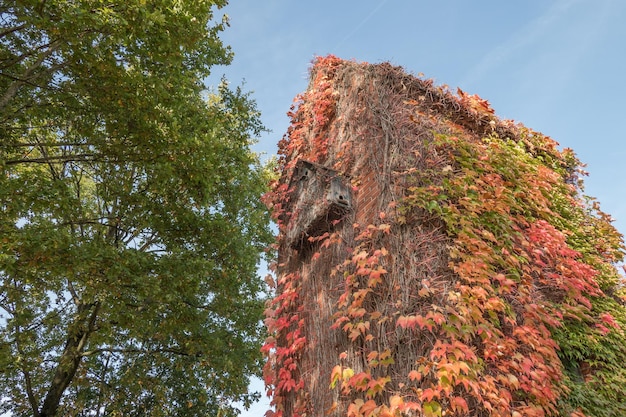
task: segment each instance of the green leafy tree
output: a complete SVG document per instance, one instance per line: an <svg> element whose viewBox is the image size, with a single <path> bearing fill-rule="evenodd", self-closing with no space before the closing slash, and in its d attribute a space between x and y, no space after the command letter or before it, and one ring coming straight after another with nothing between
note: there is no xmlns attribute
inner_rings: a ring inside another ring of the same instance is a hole
<svg viewBox="0 0 626 417"><path fill-rule="evenodd" d="M223 85L208 95L201 85L213 66L229 64L232 52L217 37L227 23L214 21L213 12L227 1L173 1L27 0L0 3L0 409L15 416L90 416L233 415L232 401L250 402L255 395L247 394L248 378L259 369L263 286L255 273L261 252L270 237L267 214L259 199L267 181L249 145L262 129L254 106L246 94Z"/></svg>

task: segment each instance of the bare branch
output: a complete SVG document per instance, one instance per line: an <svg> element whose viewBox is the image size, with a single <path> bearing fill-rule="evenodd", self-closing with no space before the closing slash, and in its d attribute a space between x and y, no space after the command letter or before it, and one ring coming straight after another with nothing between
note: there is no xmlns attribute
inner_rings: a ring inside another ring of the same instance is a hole
<svg viewBox="0 0 626 417"><path fill-rule="evenodd" d="M38 415L38 401L33 391L32 386L32 381L29 372L22 365L21 370L25 381L26 389L28 400L34 415Z"/></svg>
<svg viewBox="0 0 626 417"><path fill-rule="evenodd" d="M37 54L42 50L50 47L51 43L47 43L49 44L44 44L39 46L34 49L29 50L26 52L18 56L14 56L13 59L5 59L3 63L4 63L2 69L10 68L10 67L14 66L22 61ZM8 74L3 74L1 75L16 80L19 79Z"/></svg>
<svg viewBox="0 0 626 417"><path fill-rule="evenodd" d="M0 109L3 109L15 96L22 85L29 81L35 71L40 68L44 61L58 49L61 45L60 40L56 40L50 44L48 49L41 53L39 57L26 70L22 75L19 80L14 80L0 99Z"/></svg>
<svg viewBox="0 0 626 417"><path fill-rule="evenodd" d="M9 35L14 32L18 31L26 27L26 24L24 23L20 25L14 27L8 28L0 33L0 38L2 38Z"/></svg>
<svg viewBox="0 0 626 417"><path fill-rule="evenodd" d="M75 305L80 305L80 299L71 281L68 280L68 291L69 291L71 295Z"/></svg>
<svg viewBox="0 0 626 417"><path fill-rule="evenodd" d="M75 162L94 161L95 154L80 154L76 155L65 155L51 156L39 158L23 158L4 161L6 165L14 165L22 163L38 163L47 164L51 162Z"/></svg>
<svg viewBox="0 0 626 417"><path fill-rule="evenodd" d="M90 146L94 144L82 142L40 142L42 143L34 142L27 142L23 143L17 143L12 146L19 147L32 147L39 146L52 147L75 146ZM46 127L55 127L51 125Z"/></svg>
<svg viewBox="0 0 626 417"><path fill-rule="evenodd" d="M158 242L158 237L157 239L156 233L153 233L142 245L138 250L138 251L143 252L147 250L148 248L152 246Z"/></svg>
<svg viewBox="0 0 626 417"><path fill-rule="evenodd" d="M38 402L33 391L32 386L32 381L28 369L23 361L20 366L20 369L24 377L26 388L28 400L30 405L33 410L33 415L38 416ZM16 328L16 333L15 342L17 350L20 354L20 355L24 355L20 341L21 327L18 325Z"/></svg>
<svg viewBox="0 0 626 417"><path fill-rule="evenodd" d="M44 158L48 159L48 163L47 164L52 175L55 180L59 180L61 176L53 164L48 153L48 149L45 147L38 146L39 149Z"/></svg>
<svg viewBox="0 0 626 417"><path fill-rule="evenodd" d="M169 353L181 356L198 356L194 354L193 355L180 349L171 348L149 349L127 348L100 348L87 351L83 352L81 356L92 356L107 352L108 353L138 354L147 354L149 355L163 353Z"/></svg>

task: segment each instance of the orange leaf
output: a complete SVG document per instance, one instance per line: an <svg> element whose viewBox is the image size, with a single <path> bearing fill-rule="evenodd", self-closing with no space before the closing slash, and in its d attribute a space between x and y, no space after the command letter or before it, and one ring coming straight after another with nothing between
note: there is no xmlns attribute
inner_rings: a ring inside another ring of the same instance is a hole
<svg viewBox="0 0 626 417"><path fill-rule="evenodd" d="M368 416L373 414L373 412L377 407L376 403L373 400L369 400L363 404L360 408L360 413L364 416Z"/></svg>
<svg viewBox="0 0 626 417"><path fill-rule="evenodd" d="M409 372L408 376L410 380L415 381L420 381L422 377L422 373L416 370L413 370Z"/></svg>
<svg viewBox="0 0 626 417"><path fill-rule="evenodd" d="M337 382L341 379L342 375L342 368L340 365L336 365L333 369L331 373L331 379L330 388L333 389L336 385Z"/></svg>
<svg viewBox="0 0 626 417"><path fill-rule="evenodd" d="M422 393L421 395L421 399L426 402L429 402L435 397L439 398L440 394L438 391L436 391L431 388L426 388Z"/></svg>

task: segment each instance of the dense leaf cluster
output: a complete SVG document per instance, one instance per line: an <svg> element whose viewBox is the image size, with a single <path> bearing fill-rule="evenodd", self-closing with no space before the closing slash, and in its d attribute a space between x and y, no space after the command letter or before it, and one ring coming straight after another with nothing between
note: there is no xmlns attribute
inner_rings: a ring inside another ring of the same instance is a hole
<svg viewBox="0 0 626 417"><path fill-rule="evenodd" d="M424 208L441 216L455 241L451 254L454 269L462 280L457 287L460 312L479 306L480 312L458 336L465 337L478 331L483 340L485 364L497 363L504 376L514 373L517 377L512 385L505 377L501 379L510 399L535 404L535 408L525 410L523 415L561 414L579 413L591 416L619 416L625 413L624 369L621 364L626 360L624 298L618 294L624 283L615 266L625 256L622 238L610 223L610 217L600 211L598 205L582 195L579 164L571 150L558 151L553 140L527 130L524 139L518 142L492 137L477 141L467 137L439 136L434 143L439 152L449 155L447 169L442 165L419 178L422 185L415 187L405 204Z"/></svg>
<svg viewBox="0 0 626 417"><path fill-rule="evenodd" d="M213 8L225 6L225 1L146 1L105 2L94 0L76 1L5 1L0 7L0 338L0 413L8 411L17 416L88 415L202 415L231 410L229 403L253 399L247 393L248 377L258 371L262 285L255 274L260 255L270 236L265 208L258 201L268 180L249 146L262 127L253 103L243 92L223 86L207 95L201 83L213 65L230 63L231 53L217 37L227 22L213 22Z"/></svg>

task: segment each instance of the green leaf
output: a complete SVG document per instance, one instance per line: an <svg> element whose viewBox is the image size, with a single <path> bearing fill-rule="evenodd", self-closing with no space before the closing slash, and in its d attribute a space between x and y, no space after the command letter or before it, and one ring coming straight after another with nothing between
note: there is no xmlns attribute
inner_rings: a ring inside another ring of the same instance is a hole
<svg viewBox="0 0 626 417"><path fill-rule="evenodd" d="M259 197L266 191L267 174L250 147L262 128L253 100L239 89L229 89L225 83L208 95L199 81L206 78L214 65L228 64L233 55L218 37L226 22L212 20L215 9L224 6L226 1L182 2L132 0L108 4L94 0L75 2L55 0L44 2L14 2L2 8L3 26L0 48L4 76L0 78L0 310L0 384L3 411L16 414L28 408L47 415L72 415L106 409L108 414L160 416L234 414L229 404L256 398L247 392L249 378L260 372L264 286L256 271L264 249L271 239L268 214Z"/></svg>
<svg viewBox="0 0 626 417"><path fill-rule="evenodd" d="M428 402L424 402L422 408L423 406L423 411L424 417L441 417L442 415L442 409L440 404L436 401L430 401Z"/></svg>

